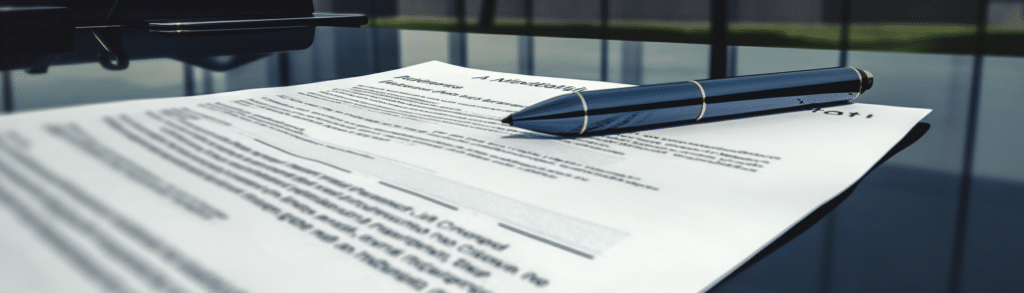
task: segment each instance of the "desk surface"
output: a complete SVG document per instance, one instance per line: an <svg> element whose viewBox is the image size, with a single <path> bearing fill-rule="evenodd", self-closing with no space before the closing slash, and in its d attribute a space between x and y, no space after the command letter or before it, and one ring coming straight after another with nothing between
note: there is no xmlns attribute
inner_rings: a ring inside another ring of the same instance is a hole
<svg viewBox="0 0 1024 293"><path fill-rule="evenodd" d="M1014 57L899 53L751 47L729 47L729 73L741 75L848 65L870 70L877 78L873 89L860 98L859 102L935 109L924 121L932 126L924 137L867 175L849 198L815 225L768 256L730 277L711 291L722 292L1024 292L1024 176L1023 138L1024 114L1024 58ZM123 70L106 69L97 62L69 57L97 47L79 37L74 51L57 55L52 66L3 72L3 109L14 112L122 100L193 95L262 87L300 84L369 74L433 60L487 70L638 84L646 84L708 78L709 45L455 33L365 28L321 28L311 32L313 40L301 40L287 52L248 52L243 56L165 58L138 53ZM126 38L125 48L134 45Z"/></svg>

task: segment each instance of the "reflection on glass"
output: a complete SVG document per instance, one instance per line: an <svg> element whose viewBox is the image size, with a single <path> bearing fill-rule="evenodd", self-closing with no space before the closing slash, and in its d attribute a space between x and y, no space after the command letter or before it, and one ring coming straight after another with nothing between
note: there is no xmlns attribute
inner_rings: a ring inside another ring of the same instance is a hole
<svg viewBox="0 0 1024 293"><path fill-rule="evenodd" d="M839 57L834 50L800 49L760 47L738 47L736 57L733 64L736 64L736 75L748 75L823 68L837 67L839 63ZM862 69L874 72L871 68L864 68Z"/></svg>
<svg viewBox="0 0 1024 293"><path fill-rule="evenodd" d="M135 99L182 96L184 92L183 66L181 62L165 59L150 59L146 60L134 60L128 68L118 71L106 70L96 63L55 66L49 68L45 74L30 74L23 71L11 71L12 84L11 88L13 108L18 111ZM59 78L61 82L53 82ZM112 88L119 89L111 92Z"/></svg>
<svg viewBox="0 0 1024 293"><path fill-rule="evenodd" d="M466 34L461 32L450 32L448 35L448 60L450 64L462 66L467 66L467 45Z"/></svg>
<svg viewBox="0 0 1024 293"><path fill-rule="evenodd" d="M469 34L467 37L468 46L467 51L468 67L493 71L513 73L517 73L518 68L519 36L484 34Z"/></svg>
<svg viewBox="0 0 1024 293"><path fill-rule="evenodd" d="M643 84L643 43L634 41L624 41L622 44L622 82L628 84Z"/></svg>
<svg viewBox="0 0 1024 293"><path fill-rule="evenodd" d="M226 85L228 91L265 87L270 86L270 71L271 61L277 60L268 56L251 62L233 69L226 71Z"/></svg>
<svg viewBox="0 0 1024 293"><path fill-rule="evenodd" d="M1007 231L1024 231L1024 196L1024 158L1019 155L1024 146L1024 141L1018 137L1024 127L1024 119L1019 118L1024 111L1024 100L1020 99L1024 86L1020 81L1024 73L1024 59L1008 57L985 57L982 75L986 78L981 83L975 152L970 205L967 212L960 292L1018 292L1024 284L1014 283L1020 273L1020 263L1024 262L1024 255L1017 244L1024 241L1024 235Z"/></svg>
<svg viewBox="0 0 1024 293"><path fill-rule="evenodd" d="M400 37L399 41L401 61L401 67L409 66L429 61L436 60L444 62L448 62L448 43L439 41L443 40L447 37L447 33L441 32L407 30L403 30L398 33Z"/></svg>
<svg viewBox="0 0 1024 293"><path fill-rule="evenodd" d="M535 45L533 36L518 36L518 73L523 74L532 75L535 70Z"/></svg>
<svg viewBox="0 0 1024 293"><path fill-rule="evenodd" d="M606 47L607 51L605 55L606 73L606 81L622 83L623 81L623 72L622 68L623 58L623 41L608 40Z"/></svg>
<svg viewBox="0 0 1024 293"><path fill-rule="evenodd" d="M910 167L955 174L960 172L962 163L968 105L970 98L970 81L972 69L972 56L962 55L950 55L868 52L850 51L850 65L857 68L863 68L872 72L876 79L872 93L859 97L858 102L934 109L923 121L931 124L930 132L913 146L914 151L905 152L893 158L888 162Z"/></svg>
<svg viewBox="0 0 1024 293"><path fill-rule="evenodd" d="M1010 245L1021 242L1021 234L1003 232L1024 230L1023 203L1024 160L1017 154L1024 146L1018 134L1024 129L1019 113L1024 112L1020 93L1024 92L1024 58L987 56L982 77L970 211L964 220L956 217L967 130L966 126L974 57L969 55L850 51L849 65L870 70L877 77L874 89L857 101L861 102L935 109L925 120L932 128L925 137L869 175L850 198L825 221L835 229L819 224L757 266L719 288L715 292L776 290L783 292L946 291L950 274L950 256L955 254L952 228L959 219L967 223L961 292L993 292L1020 291L1021 285L1008 282L1020 274L1019 264L1024 262L1024 254ZM609 40L603 53L601 40L470 33L465 35L433 31L343 28L317 28L315 44L306 49L277 53L224 72L192 66L190 86L186 86L183 63L166 59L134 60L126 71L108 71L96 64L54 66L42 75L26 74L22 69L8 72L12 85L2 87L12 98L12 107L21 110L141 98L182 96L189 89L196 94L321 81L362 75L434 60L449 62L487 70L595 80L602 80L602 69L611 83L650 84L708 78L709 45ZM838 66L841 54L833 50L750 47L735 47L736 54L728 60L735 66L735 75L743 75ZM623 28L642 29L644 36L655 36L682 43L689 36L671 30L707 31L707 23L640 18L652 8L627 6L624 1L610 1L610 33ZM1021 16L1020 1L992 1L988 19L993 38L1010 30L1021 31ZM875 41L875 33L904 28L926 30L915 26L852 28L854 49ZM497 2L496 30L507 24L501 17L527 1ZM745 11L761 6L755 1L739 1L740 19L733 32L742 32ZM798 32L796 39L812 36L811 31L783 23L766 28ZM472 29L477 9L471 0L467 6L467 25ZM817 33L837 36L840 32L824 22ZM710 1L682 1L704 10ZM837 47L838 41L829 36L822 44ZM839 133L820 133L822 140ZM554 3L536 1L537 8ZM540 31L547 20L537 19ZM889 271L877 268L900 268Z"/></svg>
<svg viewBox="0 0 1024 293"><path fill-rule="evenodd" d="M643 46L643 84L651 84L704 79L708 78L709 54L709 46L701 44L688 44L645 42Z"/></svg>
<svg viewBox="0 0 1024 293"><path fill-rule="evenodd" d="M1020 99L1024 91L1024 84L1021 79L1024 74L1024 59L1011 57L986 57L983 70L984 79L981 84L980 103L976 151L974 155L975 167L975 175L1010 181L1024 181L1024 158L1018 153L1024 149L1024 141L1019 136L1010 134L1024 134L1024 120L1021 115L1024 111L1024 99Z"/></svg>
<svg viewBox="0 0 1024 293"><path fill-rule="evenodd" d="M591 80L600 80L600 41L592 39L577 39L542 37L536 37L534 40L535 74L543 76L571 78Z"/></svg>
<svg viewBox="0 0 1024 293"><path fill-rule="evenodd" d="M14 111L13 104L12 79L10 72L6 70L0 72L0 103L0 107L2 107L2 113L8 113Z"/></svg>

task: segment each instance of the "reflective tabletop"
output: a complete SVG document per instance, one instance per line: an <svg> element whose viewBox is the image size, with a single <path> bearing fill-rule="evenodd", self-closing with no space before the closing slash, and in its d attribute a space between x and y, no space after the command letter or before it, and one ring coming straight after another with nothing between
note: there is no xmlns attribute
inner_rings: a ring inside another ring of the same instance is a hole
<svg viewBox="0 0 1024 293"><path fill-rule="evenodd" d="M857 102L934 109L923 121L931 126L923 137L870 172L837 207L787 242L726 278L711 292L1024 292L1024 177L1024 134L1024 98L1024 57L852 51L730 46L726 71L732 76L852 65L870 71L876 77L874 87ZM293 85L364 75L435 60L484 70L635 84L649 84L709 78L710 45L364 28L319 27L263 33L237 40L218 35L156 35L133 31L76 31L73 49L46 54L5 56L2 89L4 113L125 100L197 95L262 87ZM822 140L842 133L820 133ZM110 40L122 40L119 52Z"/></svg>

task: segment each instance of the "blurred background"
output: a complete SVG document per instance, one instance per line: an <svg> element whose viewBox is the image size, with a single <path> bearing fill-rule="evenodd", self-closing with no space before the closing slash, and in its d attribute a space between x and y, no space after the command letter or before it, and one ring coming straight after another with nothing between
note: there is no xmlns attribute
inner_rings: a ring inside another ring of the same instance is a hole
<svg viewBox="0 0 1024 293"><path fill-rule="evenodd" d="M369 24L361 28L316 27L290 45L285 37L274 35L245 44L278 43L282 49L243 56L213 56L205 63L176 56L137 58L124 68L110 68L86 62L3 71L3 109L6 113L121 100L198 95L261 87L294 85L364 75L435 60L473 68L505 72L637 84L646 84L852 65L873 72L877 82L858 102L934 109L923 121L932 127L924 137L867 175L845 201L815 225L762 260L734 273L711 292L1024 292L1024 155L1024 31L1024 0L921 1L899 0L683 0L633 1L611 0L496 0L400 1L314 0L315 9L322 12L357 12L370 16ZM76 53L97 46L76 43ZM74 52L56 58L69 61Z"/></svg>
<svg viewBox="0 0 1024 293"><path fill-rule="evenodd" d="M918 1L896 0L803 0L772 1L754 0L664 0L642 1L611 0L464 0L424 1L397 0L383 1L348 0L316 0L314 6L321 11L364 13L370 17L372 27L530 35L712 44L715 29L723 25L727 33L723 40L730 45L831 49L848 48L854 50L945 53L974 53L979 27L984 27L986 40L985 53L1001 55L1023 55L1024 51L1021 42L1024 31L1024 0L938 0Z"/></svg>

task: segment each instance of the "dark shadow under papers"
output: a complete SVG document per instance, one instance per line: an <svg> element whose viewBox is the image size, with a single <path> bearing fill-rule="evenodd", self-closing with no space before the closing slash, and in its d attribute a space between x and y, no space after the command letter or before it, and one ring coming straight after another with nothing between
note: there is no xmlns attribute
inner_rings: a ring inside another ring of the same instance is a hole
<svg viewBox="0 0 1024 293"><path fill-rule="evenodd" d="M914 143L922 137L930 128L930 124L919 122L902 139L859 179L847 189L831 200L824 204L795 225L790 229L755 255L749 260L709 290L707 292L712 292L723 283L727 282L742 272L756 264L775 251L800 235L816 224L833 210L841 203L852 194L854 190L865 177L893 156Z"/></svg>

